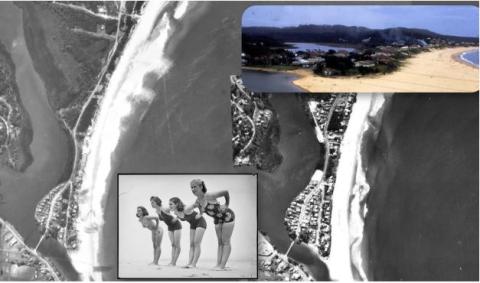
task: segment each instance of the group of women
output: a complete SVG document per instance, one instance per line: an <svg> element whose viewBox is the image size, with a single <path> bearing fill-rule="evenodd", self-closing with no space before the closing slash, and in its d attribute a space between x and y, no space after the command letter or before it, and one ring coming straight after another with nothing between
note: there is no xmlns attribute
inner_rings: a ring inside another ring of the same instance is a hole
<svg viewBox="0 0 480 283"><path fill-rule="evenodd" d="M204 213L213 218L218 242L217 259L215 270L225 270L226 266L231 250L230 240L232 235L235 221L235 216L233 211L228 207L230 202L229 192L225 190L214 192L208 192L204 182L199 179L193 179L190 184L192 193L196 198L195 202L191 205L187 205L177 197L170 198L168 207L162 205L162 200L155 195L150 198L151 207L154 208L159 217L150 216L147 209L142 206L137 207L136 215L143 226L151 231L154 251L153 264L157 265L160 257L163 232L160 222L164 222L168 229L168 233L172 246L170 266L175 266L181 250L180 241L181 237L182 225L181 221L189 222L190 228L190 243L189 260L185 268L195 268L200 257L201 251L201 243L207 226L207 222L203 216ZM223 197L226 203L222 206L217 199Z"/></svg>

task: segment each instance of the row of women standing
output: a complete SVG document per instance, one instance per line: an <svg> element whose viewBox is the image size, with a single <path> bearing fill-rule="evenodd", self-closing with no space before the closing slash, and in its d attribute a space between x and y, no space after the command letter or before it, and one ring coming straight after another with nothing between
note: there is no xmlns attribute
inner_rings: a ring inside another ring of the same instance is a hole
<svg viewBox="0 0 480 283"><path fill-rule="evenodd" d="M229 191L208 192L204 182L199 179L193 179L190 184L192 193L196 198L195 202L191 205L185 205L184 202L177 197L170 198L168 207L162 206L162 200L156 196L152 196L150 199L151 206L156 210L158 217L150 216L145 207L139 206L136 214L143 226L152 231L152 239L154 251L154 261L151 263L157 265L161 254L161 243L163 235L163 230L160 225L160 221L164 222L168 228L168 234L172 245L170 265L175 266L181 250L180 241L181 237L182 225L181 221L189 222L190 228L190 243L189 260L185 268L196 268L196 266L201 254L201 245L207 225L203 215L205 213L213 218L218 243L217 258L215 269L220 270L225 270L227 262L231 252L231 245L230 241L235 223L235 216L232 210L228 208L230 201ZM226 203L222 206L217 199L224 197Z"/></svg>

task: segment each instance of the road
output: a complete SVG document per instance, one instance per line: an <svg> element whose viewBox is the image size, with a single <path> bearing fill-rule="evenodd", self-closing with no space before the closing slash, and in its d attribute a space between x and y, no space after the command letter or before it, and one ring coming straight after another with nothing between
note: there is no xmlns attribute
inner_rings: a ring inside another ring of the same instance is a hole
<svg viewBox="0 0 480 283"><path fill-rule="evenodd" d="M6 228L15 238L17 240L17 244L19 244L26 250L35 256L46 266L48 270L52 275L54 277L55 281L60 281L61 279L60 278L55 271L55 269L51 266L49 262L44 259L38 254L36 250L33 250L28 247L24 242L22 238L19 234L9 223L5 222L1 219L0 220L0 224Z"/></svg>
<svg viewBox="0 0 480 283"><path fill-rule="evenodd" d="M328 130L334 111L336 107L341 101L344 97L337 95L329 110L329 111L323 132L323 134L326 146L326 153L325 162L323 170L324 174L322 176L320 181L318 185L307 194L304 200L304 204L302 205L301 210L299 216L298 226L296 227L297 235L300 235L302 219L306 218L306 207L309 206L309 203L312 197L317 194L320 194L322 185L326 183L325 178L325 173L329 165L330 157L330 146L328 138ZM320 228L322 223L321 218L322 217L318 217L317 236L315 243L319 243ZM311 111L312 118L313 118L315 122L316 127L320 128L316 121L315 117ZM321 199L320 206L323 201ZM311 180L309 184L311 184Z"/></svg>
<svg viewBox="0 0 480 283"><path fill-rule="evenodd" d="M235 101L231 101L232 105L233 103L237 109L247 118L250 123L252 127L252 132L253 130L252 136L245 146L240 150L241 153L248 149L253 142L254 139L256 135L256 130L254 122L244 111ZM242 92L245 96L249 98L249 100L253 100L252 99L245 89L241 83L237 81L232 77L230 81L236 85L238 90ZM254 112L253 117L254 117L258 110L258 108L257 104L253 101L254 107Z"/></svg>
<svg viewBox="0 0 480 283"><path fill-rule="evenodd" d="M115 42L107 57L107 61L98 77L99 78L94 88L85 103L83 104L82 109L76 122L72 130L63 118L61 119L72 138L74 143L74 157L72 171L69 180L59 185L51 190L54 190L58 187L62 187L54 195L50 201L50 208L46 223L45 231L42 235L34 250L36 251L47 234L50 223L54 215L54 207L55 203L66 189L70 187L70 191L69 200L71 200L75 190L73 181L77 174L79 162L81 158L82 150L77 137L79 124L80 125L88 105L100 90L100 88L110 65L113 61L114 56L117 51L120 31L120 21L125 12L125 2L122 1L118 17L116 18L118 22ZM64 4L56 2L54 3L58 5L62 5L81 10L85 12L84 10L88 10L82 7L78 7L72 4ZM68 222L66 223L63 241L67 240L68 228ZM67 210L67 221L70 217L70 201ZM104 18L103 14L96 14L90 11L88 12L99 17ZM94 119L90 117L86 117L89 119Z"/></svg>

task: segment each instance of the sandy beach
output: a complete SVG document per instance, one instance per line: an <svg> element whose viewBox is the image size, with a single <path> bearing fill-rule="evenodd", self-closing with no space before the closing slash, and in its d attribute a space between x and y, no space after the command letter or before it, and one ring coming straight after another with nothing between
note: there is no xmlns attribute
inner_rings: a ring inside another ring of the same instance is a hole
<svg viewBox="0 0 480 283"><path fill-rule="evenodd" d="M343 77L329 78L314 75L311 70L301 69L289 72L297 74L301 77L292 83L311 92L459 92L473 92L478 90L479 79L479 69L467 63L462 62L458 57L461 53L475 49L471 47L459 47L457 48L451 48L422 53L406 60L400 69L390 74L364 77Z"/></svg>
<svg viewBox="0 0 480 283"><path fill-rule="evenodd" d="M127 262L119 264L119 278L182 278L186 279L193 278L240 278L251 279L257 277L256 263L248 261L230 261L227 266L229 269L225 271L218 271L211 269L215 264L215 260L201 260L196 269L190 269L182 268L182 265L176 266L168 266L169 259L161 259L158 266L148 265L148 262Z"/></svg>

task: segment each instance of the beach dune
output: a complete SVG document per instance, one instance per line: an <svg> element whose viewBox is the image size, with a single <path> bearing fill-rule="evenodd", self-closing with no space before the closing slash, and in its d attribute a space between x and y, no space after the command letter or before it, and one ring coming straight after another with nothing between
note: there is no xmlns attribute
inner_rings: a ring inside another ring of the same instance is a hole
<svg viewBox="0 0 480 283"><path fill-rule="evenodd" d="M313 74L311 70L300 69L292 71L301 77L292 83L310 92L458 92L474 92L478 90L479 78L479 68L463 62L457 57L464 52L474 50L470 47L457 47L453 48L435 50L418 54L411 58L407 59L399 70L389 74L361 77L322 77Z"/></svg>

